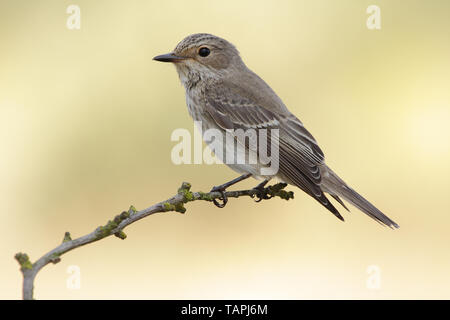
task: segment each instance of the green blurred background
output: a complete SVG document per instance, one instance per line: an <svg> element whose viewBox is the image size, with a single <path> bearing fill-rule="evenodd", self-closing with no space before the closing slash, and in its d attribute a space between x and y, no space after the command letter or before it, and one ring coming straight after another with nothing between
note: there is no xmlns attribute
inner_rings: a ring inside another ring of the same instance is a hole
<svg viewBox="0 0 450 320"><path fill-rule="evenodd" d="M59 264L47 266L37 275L35 297L40 299L119 298L181 299L262 298L270 299L337 298L450 298L449 166L450 160L450 1L327 0L309 1L39 1L9 0L0 2L0 211L2 234L0 245L0 299L21 298L21 275L13 254L19 251L27 252L33 261L60 243L66 230L74 237L83 236L132 204L141 209L174 194L182 181L191 181L194 190L206 190L237 175L227 167L218 165L173 165L170 158L172 130L180 128L194 129L185 104L184 91L172 66L152 61L153 56L171 51L180 40L191 33L207 32L226 38L236 45L248 66L266 80L317 139L326 155L328 164L343 178L402 226L397 232L382 227L352 207L343 224L310 197L297 190L295 201L270 200L256 204L248 198L233 200L222 211L203 201L189 204L187 214L167 213L149 217L128 228L125 242L113 237L67 253ZM67 7L72 3L81 7L81 30L66 29ZM373 4L381 6L381 30L368 30L366 8ZM81 289L67 289L68 269L73 264L81 270ZM381 268L381 288L372 290L366 286L371 264ZM239 188L254 187L256 180L242 183Z"/></svg>

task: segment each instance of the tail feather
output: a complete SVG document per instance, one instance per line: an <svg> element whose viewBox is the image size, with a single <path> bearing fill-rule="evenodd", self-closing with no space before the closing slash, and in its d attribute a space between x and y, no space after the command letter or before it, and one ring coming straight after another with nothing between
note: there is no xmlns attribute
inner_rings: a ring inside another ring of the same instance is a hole
<svg viewBox="0 0 450 320"><path fill-rule="evenodd" d="M350 211L344 203L337 195L331 194L332 197L344 208L348 211L350 212Z"/></svg>
<svg viewBox="0 0 450 320"><path fill-rule="evenodd" d="M399 225L392 220L383 213L363 197L350 187L329 168L325 164L321 169L322 180L321 185L324 192L327 192L340 202L339 196L340 197L349 202L363 212L376 221L393 229L395 228L399 228Z"/></svg>

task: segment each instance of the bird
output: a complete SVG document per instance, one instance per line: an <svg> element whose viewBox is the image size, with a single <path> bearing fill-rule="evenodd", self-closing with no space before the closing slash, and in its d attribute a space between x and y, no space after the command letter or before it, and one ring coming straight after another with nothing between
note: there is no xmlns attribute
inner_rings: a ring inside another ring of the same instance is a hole
<svg viewBox="0 0 450 320"><path fill-rule="evenodd" d="M199 124L201 130L215 129L227 135L233 135L233 130L253 130L258 133L264 130L276 131L278 170L269 174L263 175L261 169L268 164L259 160L255 163L224 163L242 175L211 190L221 192L223 203L214 202L219 207L224 207L227 201L225 193L226 188L250 177L263 181L255 188L261 191L272 178L297 187L316 200L338 218L344 222L344 218L328 198L327 194L336 200L344 209L348 210L342 198L382 225L395 229L399 226L341 179L325 162L324 154L316 140L297 117L291 113L273 89L261 78L247 67L235 46L230 42L220 37L206 33L196 33L188 36L178 43L172 52L156 56L152 60L172 63L175 67L181 82L184 87L187 107L190 115ZM257 153L246 140L239 139L238 143L247 155ZM227 143L222 142L223 149L227 148ZM266 198L263 193L258 200ZM270 145L270 136L265 143ZM212 141L204 141L209 145Z"/></svg>

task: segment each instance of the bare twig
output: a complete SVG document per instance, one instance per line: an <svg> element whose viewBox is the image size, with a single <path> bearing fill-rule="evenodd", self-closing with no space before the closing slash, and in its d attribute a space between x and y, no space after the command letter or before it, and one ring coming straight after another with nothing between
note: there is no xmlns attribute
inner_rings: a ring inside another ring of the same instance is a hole
<svg viewBox="0 0 450 320"><path fill-rule="evenodd" d="M169 199L151 206L138 212L132 205L128 211L124 211L106 224L97 228L92 232L84 236L72 240L69 232L66 232L62 243L32 264L27 254L23 253L18 253L14 256L20 265L24 280L23 283L23 299L28 300L33 298L34 280L38 272L45 266L50 263L56 264L61 260L60 257L65 253L81 246L100 240L109 236L114 235L121 239L126 239L126 234L122 231L127 226L139 220L155 213L173 211L185 213L184 203L198 200L211 201L222 196L220 192L211 192L207 193L190 191L191 185L185 181L178 190L178 193ZM293 192L284 190L287 184L281 183L265 188L262 193L265 199L272 197L278 197L288 200L293 198ZM226 192L227 198L237 198L243 196L251 196L249 197L261 196L261 191L254 189L249 190L233 191Z"/></svg>

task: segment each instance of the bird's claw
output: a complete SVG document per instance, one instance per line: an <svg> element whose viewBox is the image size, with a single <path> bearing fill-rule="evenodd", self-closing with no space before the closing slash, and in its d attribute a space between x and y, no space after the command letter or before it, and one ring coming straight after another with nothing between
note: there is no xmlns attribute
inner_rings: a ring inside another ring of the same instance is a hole
<svg viewBox="0 0 450 320"><path fill-rule="evenodd" d="M221 204L217 199L213 199L212 201L216 207L217 206L219 208L224 208L226 205L228 201L228 197L226 196L225 189L218 187L213 187L210 192L220 192L222 196L220 199L222 200Z"/></svg>
<svg viewBox="0 0 450 320"><path fill-rule="evenodd" d="M259 187L255 187L254 190L256 190L258 193L255 195L252 195L252 198L255 198L256 195L257 198L253 201L257 202L261 202L263 200L267 200L272 198L272 195L269 194L268 189L269 188Z"/></svg>

